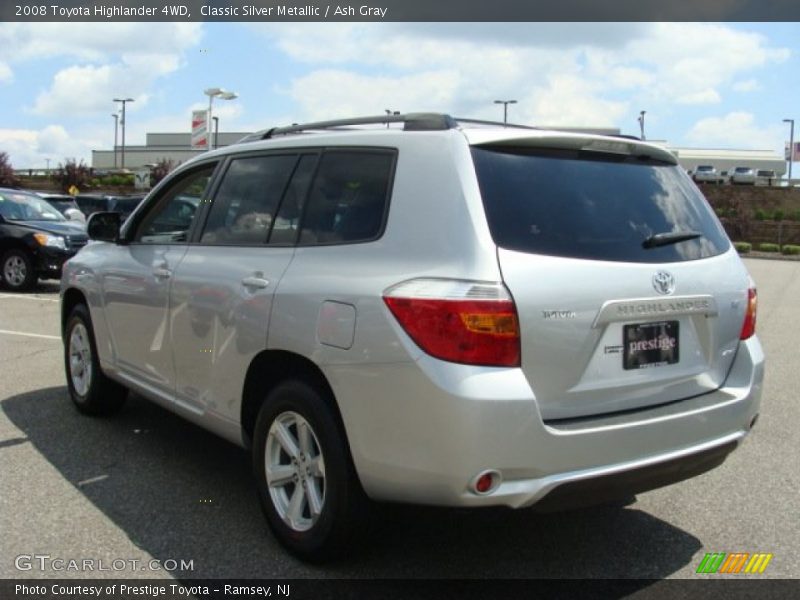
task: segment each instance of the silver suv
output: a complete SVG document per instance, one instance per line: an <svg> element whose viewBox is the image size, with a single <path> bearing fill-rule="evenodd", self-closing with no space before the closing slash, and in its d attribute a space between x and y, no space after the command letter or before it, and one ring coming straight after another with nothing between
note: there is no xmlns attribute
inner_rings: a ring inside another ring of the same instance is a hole
<svg viewBox="0 0 800 600"><path fill-rule="evenodd" d="M269 130L186 163L155 188L122 227L116 213L94 214L87 227L94 240L66 265L61 289L66 371L70 395L80 412L99 415L120 409L128 388L251 451L255 480L269 525L280 542L305 559L322 559L342 552L362 526L370 499L462 507L491 506L558 508L634 494L696 475L717 466L746 436L758 414L765 356L755 335L756 292L744 266L700 192L669 152L642 141L455 120L446 115L414 114L309 124Z"/></svg>

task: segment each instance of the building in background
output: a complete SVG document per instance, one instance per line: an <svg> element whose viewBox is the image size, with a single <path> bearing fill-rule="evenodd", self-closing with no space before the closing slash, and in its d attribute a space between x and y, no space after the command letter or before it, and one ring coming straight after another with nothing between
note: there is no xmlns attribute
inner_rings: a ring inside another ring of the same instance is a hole
<svg viewBox="0 0 800 600"><path fill-rule="evenodd" d="M687 171L694 171L699 165L710 165L715 167L718 172L730 172L737 167L750 167L756 170L763 169L774 170L780 178L786 173L787 163L781 155L773 151L763 150L709 149L675 147L664 141L651 141L665 147L676 155L680 165ZM165 159L171 160L177 165L206 151L192 148L192 133L147 133L145 146L125 146L125 163L127 168L133 171ZM97 170L110 170L114 168L114 150L92 150L92 167ZM607 135L620 135L620 130L614 128L560 127L561 131L566 131ZM248 134L248 132L219 132L216 147L223 147L236 143ZM213 149L214 143L212 132L211 139Z"/></svg>

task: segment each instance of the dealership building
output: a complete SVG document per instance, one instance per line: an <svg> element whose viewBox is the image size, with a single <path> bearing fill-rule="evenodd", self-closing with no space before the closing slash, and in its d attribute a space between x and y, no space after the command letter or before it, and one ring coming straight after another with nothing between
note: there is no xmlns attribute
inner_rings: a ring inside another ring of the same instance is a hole
<svg viewBox="0 0 800 600"><path fill-rule="evenodd" d="M703 149L675 147L664 141L652 141L663 146L675 154L681 166L688 171L694 171L699 165L712 165L719 171L731 172L735 167L745 166L757 169L773 169L780 178L785 174L787 167L785 159L778 153L768 150ZM191 148L191 133L185 133L147 133L145 145L126 145L124 149L124 165L126 169L137 170L156 163L163 159L172 160L176 165L203 154L205 150ZM117 146L116 150L92 150L92 168L99 170L111 170L122 167L122 148ZM234 144L246 136L250 132L219 132L215 147L222 147ZM561 128L561 130L609 135L619 135L621 130L610 128Z"/></svg>

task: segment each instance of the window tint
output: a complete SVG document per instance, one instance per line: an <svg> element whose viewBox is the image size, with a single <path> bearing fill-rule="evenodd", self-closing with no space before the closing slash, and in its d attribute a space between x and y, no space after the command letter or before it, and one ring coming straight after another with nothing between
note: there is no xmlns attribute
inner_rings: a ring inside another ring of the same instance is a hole
<svg viewBox="0 0 800 600"><path fill-rule="evenodd" d="M303 155L300 160L282 201L277 216L274 221L269 240L269 244L278 245L294 244L296 240L300 217L306 196L319 155Z"/></svg>
<svg viewBox="0 0 800 600"><path fill-rule="evenodd" d="M599 157L576 152L538 153L512 149L488 149L475 147L472 152L489 226L495 242L501 247L531 253L602 260L653 263L692 260L720 254L729 248L729 241L704 199L678 166L630 157L621 158ZM668 244L655 244L645 249L643 242L658 233L699 232L699 237Z"/></svg>
<svg viewBox="0 0 800 600"><path fill-rule="evenodd" d="M161 196L153 207L147 212L138 228L135 240L144 243L182 243L187 241L188 233L201 202L213 172L215 165L209 165L187 175L170 186Z"/></svg>
<svg viewBox="0 0 800 600"><path fill-rule="evenodd" d="M300 244L323 244L364 241L376 238L380 232L384 219L387 196L394 158L394 152L355 151L330 151L323 155L309 194L308 204L303 221Z"/></svg>
<svg viewBox="0 0 800 600"><path fill-rule="evenodd" d="M201 243L218 244L251 245L265 244L275 212L297 159L295 155L236 158L230 164L216 195L201 239Z"/></svg>

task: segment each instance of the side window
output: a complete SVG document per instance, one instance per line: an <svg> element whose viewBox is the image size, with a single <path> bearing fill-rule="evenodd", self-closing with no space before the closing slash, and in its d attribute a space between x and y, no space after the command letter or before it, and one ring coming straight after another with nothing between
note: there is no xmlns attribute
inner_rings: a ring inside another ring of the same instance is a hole
<svg viewBox="0 0 800 600"><path fill-rule="evenodd" d="M175 182L166 190L144 216L138 227L134 240L143 243L153 243L157 244L172 243L183 243L187 241L190 227L199 208L203 197L216 165L208 165L189 174Z"/></svg>
<svg viewBox="0 0 800 600"><path fill-rule="evenodd" d="M330 151L324 154L311 189L301 231L300 243L306 245L359 242L374 239L380 234L387 206L386 202L395 154L387 151L380 152L372 151L349 150L345 151Z"/></svg>
<svg viewBox="0 0 800 600"><path fill-rule="evenodd" d="M319 155L312 155L305 155L301 157L291 181L287 189L272 227L268 244L277 245L294 244L297 238L297 233L304 203Z"/></svg>
<svg viewBox="0 0 800 600"><path fill-rule="evenodd" d="M209 244L254 245L265 244L275 212L297 159L297 155L270 155L264 156L241 158L232 160L226 172L215 198L200 241Z"/></svg>

